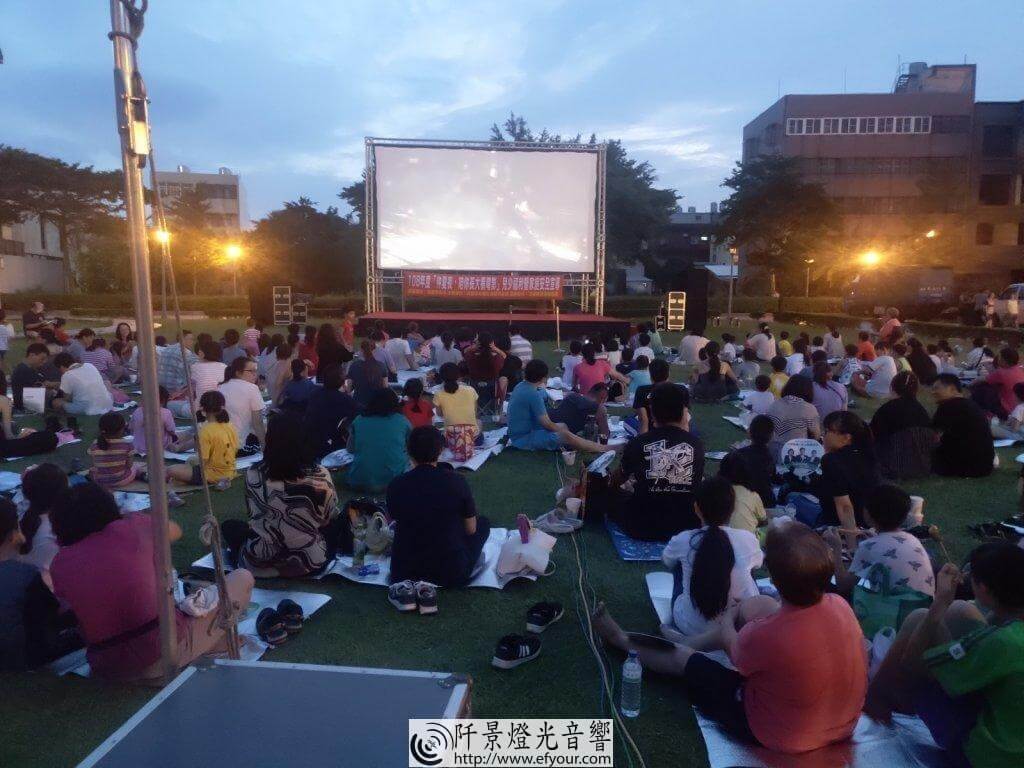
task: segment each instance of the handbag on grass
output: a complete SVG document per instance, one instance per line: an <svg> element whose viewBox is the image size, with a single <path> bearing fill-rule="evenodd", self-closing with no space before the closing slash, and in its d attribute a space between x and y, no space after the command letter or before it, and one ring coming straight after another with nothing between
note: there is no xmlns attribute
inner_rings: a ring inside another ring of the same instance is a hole
<svg viewBox="0 0 1024 768"><path fill-rule="evenodd" d="M496 573L501 576L520 573L528 569L539 575L544 575L547 569L551 550L558 539L542 531L531 527L528 542L523 543L517 530L510 531L502 546L496 566Z"/></svg>
<svg viewBox="0 0 1024 768"><path fill-rule="evenodd" d="M879 631L887 627L898 631L907 616L916 609L930 607L933 598L925 594L907 587L892 587L890 571L882 565L876 563L869 570L866 576L854 586L852 600L854 612L863 630L865 637L874 638Z"/></svg>

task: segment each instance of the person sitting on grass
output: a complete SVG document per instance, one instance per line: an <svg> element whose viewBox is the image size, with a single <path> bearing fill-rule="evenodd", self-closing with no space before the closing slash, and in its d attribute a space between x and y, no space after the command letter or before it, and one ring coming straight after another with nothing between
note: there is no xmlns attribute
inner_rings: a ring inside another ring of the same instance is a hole
<svg viewBox="0 0 1024 768"><path fill-rule="evenodd" d="M573 372L576 365L582 361L582 341L575 339L570 342L568 354L563 355L562 362L562 378L563 384L571 387L574 380Z"/></svg>
<svg viewBox="0 0 1024 768"><path fill-rule="evenodd" d="M241 343L241 337L237 329L230 328L225 331L223 342L223 348L221 357L221 361L226 365L230 365L236 358L249 356L246 350Z"/></svg>
<svg viewBox="0 0 1024 768"><path fill-rule="evenodd" d="M116 489L131 484L140 475L145 475L145 464L133 461L134 447L132 438L126 435L127 425L123 416L116 412L109 412L100 417L98 424L98 436L88 452L94 463L89 476L93 482L107 489Z"/></svg>
<svg viewBox="0 0 1024 768"><path fill-rule="evenodd" d="M865 712L878 721L889 722L894 712L914 713L923 720L937 744L946 752L950 766L1007 767L1024 765L1024 698L1021 694L1024 677L1024 549L1006 541L982 544L969 555L969 576L949 562L937 574L934 600L929 609L918 609L907 617L869 687ZM970 580L974 603L955 599L962 582Z"/></svg>
<svg viewBox="0 0 1024 768"><path fill-rule="evenodd" d="M56 634L60 605L45 582L48 576L33 564L23 561L19 553L25 548L27 537L19 526L17 508L10 499L0 498L0 672L22 671L35 668L57 657Z"/></svg>
<svg viewBox="0 0 1024 768"><path fill-rule="evenodd" d="M198 434L198 452L188 463L167 466L167 476L184 484L203 485L203 476L199 464L200 460L205 470L206 482L213 484L216 490L226 491L236 474L236 461L239 444L236 429L231 425L224 396L219 390L210 390L199 399L201 422Z"/></svg>
<svg viewBox="0 0 1024 768"><path fill-rule="evenodd" d="M771 380L768 375L760 374L754 380L754 390L747 393L744 402L754 415L765 415L772 404L776 401L776 397L771 391Z"/></svg>
<svg viewBox="0 0 1024 768"><path fill-rule="evenodd" d="M573 434L582 434L589 418L593 416L598 435L605 438L609 437L610 431L606 404L608 399L608 386L600 382L593 385L590 391L584 394L573 392L566 393L565 397L548 410L548 415L553 422L564 424Z"/></svg>
<svg viewBox="0 0 1024 768"><path fill-rule="evenodd" d="M642 386L650 386L652 382L651 376L649 370L650 361L645 355L641 355L634 359L635 367L628 375L629 382L626 395L628 402L633 402L637 390Z"/></svg>
<svg viewBox="0 0 1024 768"><path fill-rule="evenodd" d="M757 357L756 352L752 349L745 347L740 352L741 361L737 366L735 371L739 384L741 388L749 388L757 376L761 375L761 367Z"/></svg>
<svg viewBox="0 0 1024 768"><path fill-rule="evenodd" d="M606 359L597 358L597 349L593 343L589 342L583 345L581 352L583 358L581 362L576 365L573 372L573 389L582 393L589 392L595 384L600 382L609 384L609 398L615 401L622 397L630 383L629 374L623 374L613 369ZM639 357L643 356L647 358L647 363L654 359L653 353L645 355L634 351L630 373L639 368Z"/></svg>
<svg viewBox="0 0 1024 768"><path fill-rule="evenodd" d="M335 486L329 470L315 464L301 420L295 414L283 413L270 420L263 461L247 469L245 480L245 495L250 521L226 520L221 527L225 541L234 559L262 578L300 578L317 574L332 562L340 548L351 548L351 534L348 521L341 513Z"/></svg>
<svg viewBox="0 0 1024 768"><path fill-rule="evenodd" d="M158 389L160 405L160 417L162 428L162 449L166 451L179 452L184 452L189 450L193 447L194 439L191 435L181 435L177 433L173 415L167 407L169 399L169 392L161 385ZM147 454L144 408L139 407L133 413L129 421L129 426L135 452L142 455Z"/></svg>
<svg viewBox="0 0 1024 768"><path fill-rule="evenodd" d="M813 364L812 370L813 392L813 404L822 420L833 412L846 410L848 406L849 393L846 387L834 381L831 368L826 361L818 361Z"/></svg>
<svg viewBox="0 0 1024 768"><path fill-rule="evenodd" d="M700 359L694 373L694 382L691 393L695 402L708 403L713 403L737 394L739 390L739 386L731 367L728 363L720 360L718 343L711 341L699 351Z"/></svg>
<svg viewBox="0 0 1024 768"><path fill-rule="evenodd" d="M53 559L59 549L49 518L50 511L57 496L68 488L68 475L63 469L51 463L43 463L26 469L22 476L22 492L28 505L21 520L21 528L25 541L18 550L17 560L35 566L44 576L44 580L49 583L49 569Z"/></svg>
<svg viewBox="0 0 1024 768"><path fill-rule="evenodd" d="M55 393L59 385L59 376L48 370L53 367L48 365L49 359L49 351L43 343L33 342L26 347L25 358L13 370L10 381L13 398L13 409L17 412L24 412L24 388L46 388L45 400L47 407L51 404ZM47 373L52 376L52 380L47 380Z"/></svg>
<svg viewBox="0 0 1024 768"><path fill-rule="evenodd" d="M403 392L402 412L413 428L421 426L432 426L434 410L432 401L424 393L423 379L418 378L411 378L404 384Z"/></svg>
<svg viewBox="0 0 1024 768"><path fill-rule="evenodd" d="M987 477L992 473L995 454L989 421L980 407L976 403L962 395L962 384L955 374L939 374L932 386L932 394L938 404L932 419L932 427L940 433L939 443L932 453L932 469L937 475L955 477Z"/></svg>
<svg viewBox="0 0 1024 768"><path fill-rule="evenodd" d="M361 407L366 407L374 395L381 390L389 388L387 368L374 358L374 343L364 339L361 343L359 356L351 364L348 369L346 380L347 389Z"/></svg>
<svg viewBox="0 0 1024 768"><path fill-rule="evenodd" d="M993 437L999 439L1011 439L1018 440L1024 437L1024 382L1014 384L1013 389L1016 404L1002 424L994 420L991 427Z"/></svg>
<svg viewBox="0 0 1024 768"><path fill-rule="evenodd" d="M823 535L832 550L835 573L836 592L849 599L858 580L870 577L875 566L880 566L886 573L891 587L895 589L911 589L931 597L935 594L935 581L931 561L920 540L902 528L911 509L911 497L898 486L883 483L867 494L864 519L874 532L858 544L851 564L848 569L843 560L843 540L839 532L832 527Z"/></svg>
<svg viewBox="0 0 1024 768"><path fill-rule="evenodd" d="M638 387L633 397L632 407L637 420L638 427L637 433L642 434L648 431L652 426L652 421L649 404L650 393L656 385L668 381L670 376L670 366L668 362L662 359L658 359L651 362L648 369L650 374L651 383L647 385Z"/></svg>
<svg viewBox="0 0 1024 768"><path fill-rule="evenodd" d="M545 389L548 377L548 365L541 359L532 359L526 366L524 372L525 379L513 389L508 406L508 439L511 446L521 450L534 451L557 450L562 446L594 453L603 453L607 447L573 434L565 424L552 422L546 409ZM579 379L579 370L586 362L577 365L576 374ZM597 380L591 382L591 387Z"/></svg>
<svg viewBox="0 0 1024 768"><path fill-rule="evenodd" d="M862 360L859 371L852 376L850 386L859 396L881 399L888 397L890 393L892 379L901 371L887 342L879 341L875 349L876 355L870 360Z"/></svg>
<svg viewBox="0 0 1024 768"><path fill-rule="evenodd" d="M150 682L159 680L165 672L161 654L157 599L153 522L149 514L135 513L122 515L111 493L92 482L74 486L58 497L49 517L60 548L51 566L54 594L75 613L86 648L92 675L102 680ZM227 652L226 631L219 626L217 610L197 618L175 611L177 645L174 655L175 669L182 669L203 655ZM219 599L230 601L236 611L249 605L253 583L252 573L240 568L225 575L227 591ZM167 522L168 537L172 543L181 538L182 528L172 520Z"/></svg>
<svg viewBox="0 0 1024 768"><path fill-rule="evenodd" d="M729 528L747 531L754 534L767 523L767 512L746 464L736 451L725 456L720 465L718 476L732 484L735 500L727 524Z"/></svg>
<svg viewBox="0 0 1024 768"><path fill-rule="evenodd" d="M790 377L786 372L787 359L779 354L771 359L770 364L772 372L769 376L771 383L770 390L777 399L782 397L782 391Z"/></svg>
<svg viewBox="0 0 1024 768"><path fill-rule="evenodd" d="M624 652L636 651L646 672L681 678L688 701L734 739L786 754L802 754L850 738L857 724L867 688L867 662L862 633L851 607L839 595L827 594L832 573L830 553L818 534L800 523L791 521L770 525L766 540L765 563L783 603L766 596L756 595L726 609L713 631L699 637L699 643L679 645L669 650L633 641L599 602L593 617L593 629L608 646ZM727 667L702 652L719 649L726 652L734 668Z"/></svg>
<svg viewBox="0 0 1024 768"><path fill-rule="evenodd" d="M478 394L475 388L460 383L460 372L456 363L446 363L439 369L439 377L442 382L442 389L435 394L433 403L438 415L444 419L444 437L446 445L457 461L466 461L473 456L475 443L482 430L477 415L476 405L478 400Z"/></svg>
<svg viewBox="0 0 1024 768"><path fill-rule="evenodd" d="M686 642L686 638L703 634L722 618L728 608L760 593L750 572L762 565L763 557L757 537L750 531L726 527L732 515L735 502L734 486L726 477L705 478L694 492L694 510L701 523L701 528L684 531L671 538L663 550L662 560L669 569L681 571L681 591L673 600L671 626L662 628L666 637Z"/></svg>
<svg viewBox="0 0 1024 768"><path fill-rule="evenodd" d="M634 368L634 354L632 348L628 347L624 347L621 351L619 362L614 366L614 370L623 376L627 376Z"/></svg>
<svg viewBox="0 0 1024 768"><path fill-rule="evenodd" d="M297 358L291 360L290 366L291 370L291 379L285 383L280 392L276 402L281 410L296 413L300 415L304 414L311 396L319 387L309 376L309 364L307 360Z"/></svg>
<svg viewBox="0 0 1024 768"><path fill-rule="evenodd" d="M785 443L794 439L818 439L822 433L818 413L813 404L813 381L804 376L794 376L789 378L782 390L780 399L770 405L767 414L774 424L774 432L770 445L773 457L777 460Z"/></svg>
<svg viewBox="0 0 1024 768"><path fill-rule="evenodd" d="M59 391L52 404L55 409L74 416L83 415L95 416L107 413L113 406L113 397L98 370L89 363L76 363L68 353L60 353L53 360L60 377Z"/></svg>
<svg viewBox="0 0 1024 768"><path fill-rule="evenodd" d="M775 427L771 418L766 415L760 415L753 418L747 430L749 443L731 451L729 455L734 454L744 465L749 483L748 487L760 496L765 507L772 507L776 504L773 482L776 464L769 446L773 436Z"/></svg>
<svg viewBox="0 0 1024 768"><path fill-rule="evenodd" d="M499 350L505 353L505 357L498 375L495 398L498 403L504 403L509 391L515 387L522 379L523 363L519 357L511 353L511 340L507 335L501 334L495 342ZM501 419L499 415L496 421Z"/></svg>
<svg viewBox="0 0 1024 768"><path fill-rule="evenodd" d="M779 355L787 358L794 353L794 348L793 344L790 340L790 332L782 329L779 334L777 345L777 350Z"/></svg>
<svg viewBox="0 0 1024 768"><path fill-rule="evenodd" d="M307 433L314 451L314 458L318 461L334 451L344 448L347 443L350 423L361 410L356 400L343 389L344 379L339 365L331 365L325 369L321 368L319 372L322 385L310 395L304 418Z"/></svg>
<svg viewBox="0 0 1024 768"><path fill-rule="evenodd" d="M487 518L478 515L472 493L466 480L452 469L437 464L445 441L439 431L432 426L416 427L409 435L407 445L413 468L396 477L387 488L387 510L395 525L390 577L391 583L424 581L440 587L453 588L466 585L470 580L492 527Z"/></svg>
<svg viewBox="0 0 1024 768"><path fill-rule="evenodd" d="M615 498L607 514L631 538L650 541L666 541L680 532L699 527L700 522L693 509L693 494L703 477L704 465L704 448L702 442L689 431L689 396L687 391L671 383L662 383L653 388L649 401L654 421L654 428L631 439L624 448L619 474L611 483L614 487L632 479L634 492Z"/></svg>
<svg viewBox="0 0 1024 768"><path fill-rule="evenodd" d="M408 463L405 447L408 435L412 428L409 422L402 414L397 394L389 388L374 390L362 414L356 417L351 426L348 449L353 455L353 461L349 466L347 484L352 488L374 492L382 490L396 477L406 471Z"/></svg>
<svg viewBox="0 0 1024 768"><path fill-rule="evenodd" d="M875 346L871 341L871 334L867 331L860 331L858 334L858 342L856 345L856 355L857 359L863 362L870 362L874 360L876 356L876 350Z"/></svg>

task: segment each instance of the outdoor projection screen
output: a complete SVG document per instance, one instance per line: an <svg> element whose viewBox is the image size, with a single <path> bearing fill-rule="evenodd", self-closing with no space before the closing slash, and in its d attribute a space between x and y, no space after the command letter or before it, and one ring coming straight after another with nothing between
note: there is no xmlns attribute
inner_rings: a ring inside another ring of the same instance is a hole
<svg viewBox="0 0 1024 768"><path fill-rule="evenodd" d="M503 150L425 146L374 145L378 268L397 270L490 271L585 273L595 271L595 222L598 158L597 152L545 150Z"/></svg>

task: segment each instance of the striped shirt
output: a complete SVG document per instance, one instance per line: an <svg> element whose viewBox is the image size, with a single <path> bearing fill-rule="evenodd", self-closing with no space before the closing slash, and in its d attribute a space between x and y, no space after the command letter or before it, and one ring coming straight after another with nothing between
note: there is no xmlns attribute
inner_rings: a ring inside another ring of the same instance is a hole
<svg viewBox="0 0 1024 768"><path fill-rule="evenodd" d="M209 391L216 389L224 380L226 367L224 363L216 361L201 361L191 365L191 375L195 401L198 402L202 395Z"/></svg>
<svg viewBox="0 0 1024 768"><path fill-rule="evenodd" d="M112 353L104 347L97 347L90 350L85 350L82 354L82 362L91 364L105 377L109 377L110 372L114 365L114 359Z"/></svg>
<svg viewBox="0 0 1024 768"><path fill-rule="evenodd" d="M130 437L123 437L107 440L108 446L105 450L99 446L96 442L87 450L93 461L91 472L91 480L101 486L107 488L120 487L133 481L137 473L133 459L134 444Z"/></svg>
<svg viewBox="0 0 1024 768"><path fill-rule="evenodd" d="M767 415L772 419L774 426L773 436L769 444L773 457L777 460L782 446L791 439L802 439L811 437L812 430L816 435L819 430L819 415L814 405L805 401L800 397L788 395L775 402L768 408Z"/></svg>
<svg viewBox="0 0 1024 768"><path fill-rule="evenodd" d="M510 354L520 358L524 365L528 362L533 359L532 346L530 342L521 335L517 335L510 336Z"/></svg>

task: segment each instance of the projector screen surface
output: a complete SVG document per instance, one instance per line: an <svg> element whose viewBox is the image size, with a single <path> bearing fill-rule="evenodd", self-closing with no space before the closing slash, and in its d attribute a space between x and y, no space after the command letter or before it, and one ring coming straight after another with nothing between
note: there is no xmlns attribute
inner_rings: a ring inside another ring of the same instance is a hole
<svg viewBox="0 0 1024 768"><path fill-rule="evenodd" d="M525 151L374 145L377 216L377 263L379 268L453 271L594 272L597 158L596 152Z"/></svg>

